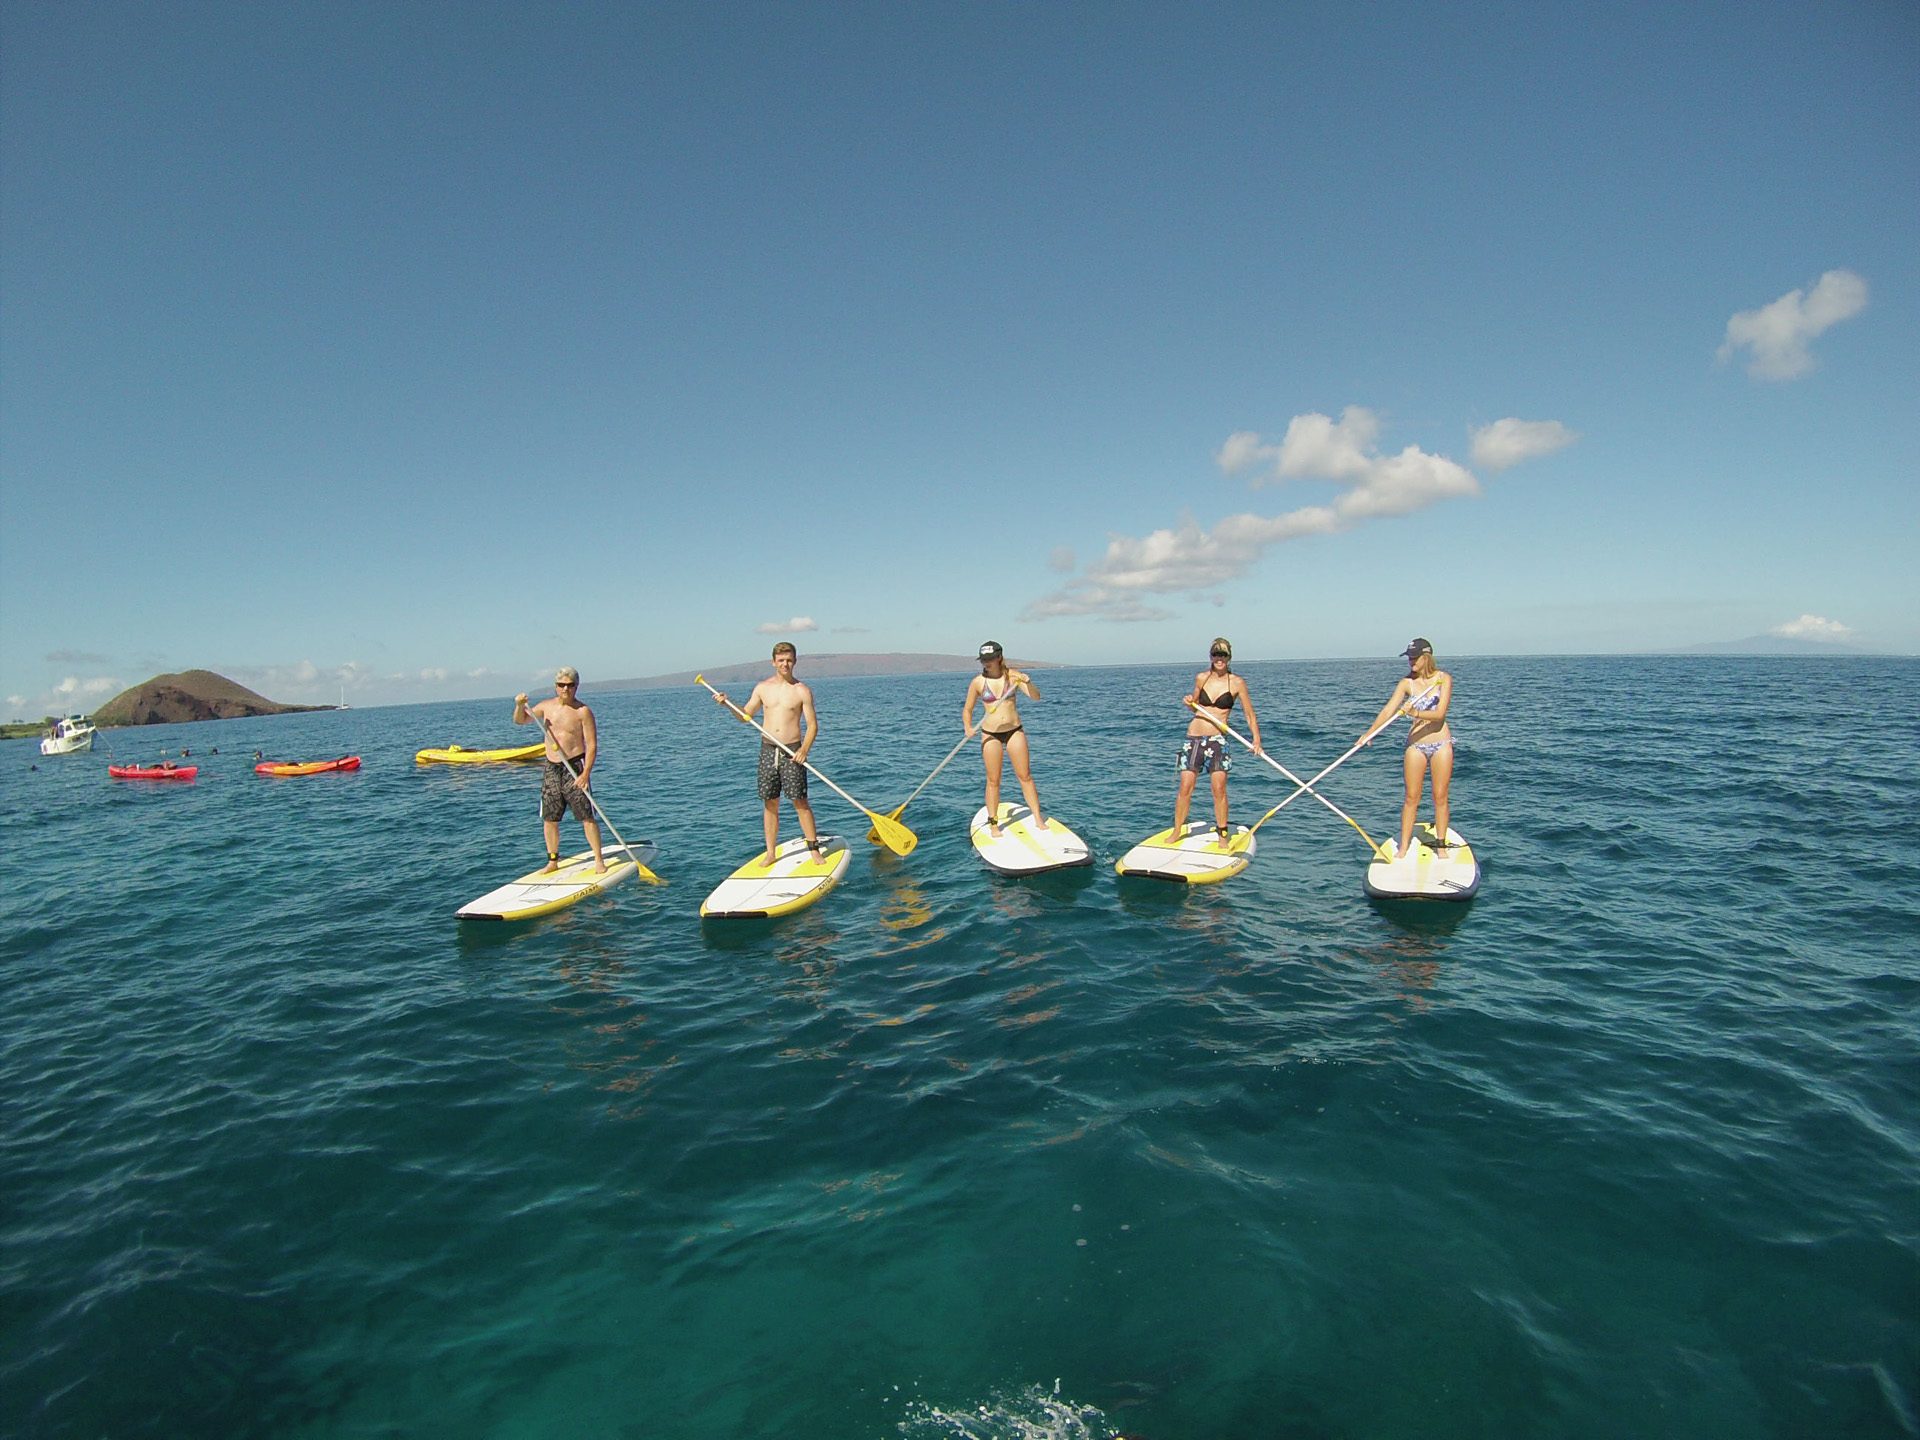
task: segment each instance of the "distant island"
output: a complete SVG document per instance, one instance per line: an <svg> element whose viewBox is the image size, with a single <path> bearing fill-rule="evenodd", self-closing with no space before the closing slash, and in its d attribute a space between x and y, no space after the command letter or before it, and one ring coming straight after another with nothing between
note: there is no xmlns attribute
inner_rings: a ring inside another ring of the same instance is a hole
<svg viewBox="0 0 1920 1440"><path fill-rule="evenodd" d="M802 680L903 675L975 673L979 664L977 656L911 652L810 654L802 650L795 675ZM756 682L772 673L770 659L761 659L655 676L597 681L583 678L581 690L606 692L691 685L700 673L717 686ZM1009 655L1007 664L1025 670L1066 668L1059 662L1019 659Z"/></svg>
<svg viewBox="0 0 1920 1440"><path fill-rule="evenodd" d="M270 715L335 709L329 705L295 705L273 702L223 676L205 669L158 675L121 693L92 712L96 726L129 726Z"/></svg>
<svg viewBox="0 0 1920 1440"><path fill-rule="evenodd" d="M1700 643L1675 650L1656 653L1699 656L1704 655L1800 657L1816 656L1838 658L1870 657L1890 653L1867 650L1845 642L1833 640L1813 640L1797 637L1763 634L1732 641Z"/></svg>

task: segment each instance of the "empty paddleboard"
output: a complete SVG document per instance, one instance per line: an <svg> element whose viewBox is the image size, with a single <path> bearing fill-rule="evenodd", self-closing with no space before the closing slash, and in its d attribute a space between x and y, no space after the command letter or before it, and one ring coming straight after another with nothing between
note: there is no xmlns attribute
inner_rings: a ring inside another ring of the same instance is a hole
<svg viewBox="0 0 1920 1440"><path fill-rule="evenodd" d="M483 895L456 912L456 918L479 920L524 920L555 912L635 875L637 870L645 881L659 883L649 866L657 858L658 846L644 840L624 849L618 845L603 845L606 872L596 872L591 851L563 858L555 871L537 870Z"/></svg>
<svg viewBox="0 0 1920 1440"><path fill-rule="evenodd" d="M998 807L1001 833L996 837L989 826L987 809L983 806L974 816L970 828L970 840L983 862L998 873L1012 875L1034 874L1060 868L1091 864L1091 852L1085 842L1055 817L1048 817L1043 828L1035 827L1029 806L1001 802Z"/></svg>
<svg viewBox="0 0 1920 1440"><path fill-rule="evenodd" d="M1368 895L1384 899L1469 901L1479 889L1481 874L1470 845L1454 830L1449 827L1447 848L1436 851L1437 833L1429 823L1418 826L1407 856L1397 855L1397 840L1387 840L1382 847L1390 859L1377 859L1366 869L1365 884Z"/></svg>
<svg viewBox="0 0 1920 1440"><path fill-rule="evenodd" d="M1191 821L1179 832L1167 830L1146 838L1122 856L1115 866L1117 874L1192 884L1217 883L1244 871L1256 851L1257 840L1246 825L1232 826L1223 841L1210 821Z"/></svg>
<svg viewBox="0 0 1920 1440"><path fill-rule="evenodd" d="M821 852L815 855L802 837L780 843L771 864L766 862L764 849L722 881L703 902L700 912L703 918L767 918L793 913L818 901L836 886L849 866L850 856L845 839L820 835Z"/></svg>

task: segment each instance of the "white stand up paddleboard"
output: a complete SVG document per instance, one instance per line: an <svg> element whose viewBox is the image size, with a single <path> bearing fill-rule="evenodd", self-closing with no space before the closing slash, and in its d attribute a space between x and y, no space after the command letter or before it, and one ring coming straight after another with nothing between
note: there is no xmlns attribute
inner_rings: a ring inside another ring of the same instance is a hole
<svg viewBox="0 0 1920 1440"><path fill-rule="evenodd" d="M998 873L1012 875L1034 874L1060 868L1091 865L1091 852L1083 840L1055 817L1048 817L1044 829L1035 828L1029 806L1001 802L998 807L1001 833L996 837L989 827L987 809L983 806L975 814L970 825L970 840L983 862Z"/></svg>
<svg viewBox="0 0 1920 1440"><path fill-rule="evenodd" d="M738 868L717 886L701 905L702 918L764 918L785 915L810 906L834 888L846 872L851 859L845 839L821 835L821 852L816 855L802 837L779 843L771 864L766 863L764 849Z"/></svg>
<svg viewBox="0 0 1920 1440"><path fill-rule="evenodd" d="M1452 828L1447 831L1448 847L1442 852L1433 848L1439 836L1430 823L1417 826L1408 855L1397 855L1398 841L1390 838L1382 846L1389 859L1377 859L1366 869L1365 884L1368 895L1384 899L1463 901L1471 899L1480 887L1480 870L1470 845Z"/></svg>
<svg viewBox="0 0 1920 1440"><path fill-rule="evenodd" d="M1223 842L1211 821L1191 821L1180 831L1166 830L1146 838L1122 856L1115 866L1117 874L1193 884L1217 883L1240 873L1247 867L1257 848L1257 840L1247 826L1234 824Z"/></svg>
<svg viewBox="0 0 1920 1440"><path fill-rule="evenodd" d="M658 883L649 866L657 857L659 847L647 840L624 848L618 845L603 845L606 872L596 872L591 851L563 858L555 871L537 870L491 891L458 910L455 918L481 920L525 920L552 913L631 877L638 871L645 872L641 878Z"/></svg>

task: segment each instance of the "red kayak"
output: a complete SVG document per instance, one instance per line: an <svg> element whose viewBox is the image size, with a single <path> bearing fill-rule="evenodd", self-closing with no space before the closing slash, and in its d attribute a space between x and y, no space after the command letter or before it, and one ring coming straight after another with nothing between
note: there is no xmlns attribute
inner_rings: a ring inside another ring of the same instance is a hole
<svg viewBox="0 0 1920 1440"><path fill-rule="evenodd" d="M311 762L262 762L254 767L257 774L275 776L297 776L336 771L348 771L360 769L362 762L360 757L356 755L331 760Z"/></svg>
<svg viewBox="0 0 1920 1440"><path fill-rule="evenodd" d="M108 772L111 778L157 780L191 780L197 775L198 766L177 766L169 763L162 765L110 765Z"/></svg>

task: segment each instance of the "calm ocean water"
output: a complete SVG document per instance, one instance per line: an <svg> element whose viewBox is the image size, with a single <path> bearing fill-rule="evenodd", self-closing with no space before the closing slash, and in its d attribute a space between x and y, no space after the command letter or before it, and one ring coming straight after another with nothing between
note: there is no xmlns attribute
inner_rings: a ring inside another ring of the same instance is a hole
<svg viewBox="0 0 1920 1440"><path fill-rule="evenodd" d="M1112 859L1169 818L1188 667L1042 673L1047 702L1025 707L1043 801L1095 846L1095 869L1021 882L990 875L966 845L980 764L957 760L905 814L922 844L904 861L864 844L839 892L787 921L703 928L699 899L758 844L754 738L693 689L590 696L604 738L595 791L625 835L659 842L665 889L628 888L525 927L457 925L456 906L540 861L536 770L415 768L416 747L518 742L504 699L109 732L118 755L191 747L204 768L191 786L109 782L105 754L46 761L25 741L0 751L0 1432L25 1436L880 1437L1816 1437L1920 1434L1920 670L1904 660L1489 659L1457 661L1455 825L1476 842L1487 879L1471 907L1375 907L1361 891L1366 849L1347 826L1305 799L1267 826L1247 874L1196 890L1117 880ZM824 732L814 760L866 805L890 810L956 740L964 678L818 682ZM1271 751L1307 774L1351 744L1401 672L1358 662L1245 666ZM1379 837L1397 823L1398 745L1385 740L1328 778L1327 793ZM250 773L254 748L285 759L362 753L362 772L269 782ZM1235 819L1252 820L1288 788L1243 755L1232 777ZM815 785L824 828L863 837L867 822Z"/></svg>

